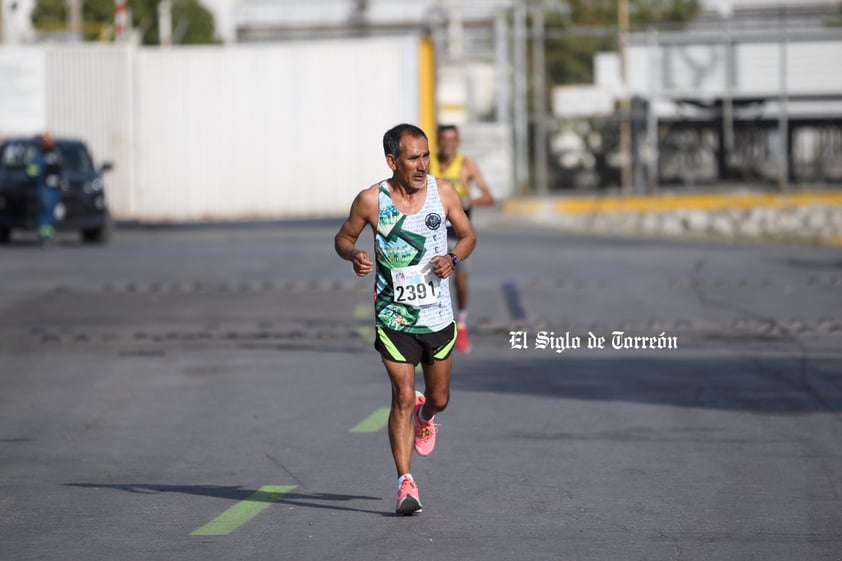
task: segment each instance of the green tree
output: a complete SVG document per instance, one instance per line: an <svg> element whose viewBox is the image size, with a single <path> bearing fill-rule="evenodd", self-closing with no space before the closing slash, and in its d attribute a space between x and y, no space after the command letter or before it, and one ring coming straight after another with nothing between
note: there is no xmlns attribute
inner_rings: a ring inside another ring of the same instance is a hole
<svg viewBox="0 0 842 561"><path fill-rule="evenodd" d="M569 16L562 16L556 12L546 14L545 21L548 37L546 45L547 84L591 83L593 79L592 62L596 52L616 49L617 0L568 0ZM669 24L683 24L691 20L699 13L699 0L629 0L629 13L631 26L639 28Z"/></svg>
<svg viewBox="0 0 842 561"><path fill-rule="evenodd" d="M568 0L566 13L545 12L545 64L547 96L555 85L593 83L593 58L599 51L615 51L617 47L617 32L618 0ZM582 153L591 156L592 164L579 163L567 164L562 162L559 151L550 161L551 184L557 187L568 187L597 181L600 185L618 185L620 181L619 169L611 162L610 155L616 152L619 144L619 128L617 120L596 118L573 121L557 121L555 135L563 130L582 139ZM644 30L650 27L680 26L696 17L699 10L699 0L629 0L629 19L632 30ZM583 182L582 177L595 178Z"/></svg>
<svg viewBox="0 0 842 561"><path fill-rule="evenodd" d="M174 0L172 7L172 20L174 27L174 41L180 44L207 44L216 43L215 32L215 25L213 17L197 0ZM158 9L159 0L128 0L127 4L132 13L134 23L142 32L142 44L153 45L160 43Z"/></svg>
<svg viewBox="0 0 842 561"><path fill-rule="evenodd" d="M66 24L67 12L64 0L39 0L33 10L31 16L32 21L36 29L40 31L54 31L66 29Z"/></svg>
<svg viewBox="0 0 842 561"><path fill-rule="evenodd" d="M699 5L699 0L628 0L631 25L646 25L673 22L685 22L694 17L698 13ZM614 25L617 20L618 0L568 0L571 20L578 25Z"/></svg>
<svg viewBox="0 0 842 561"><path fill-rule="evenodd" d="M196 0L174 0L172 10L175 39L179 44L210 44L218 42L215 36L215 24L213 15ZM86 40L98 40L103 34L103 29L113 25L114 15L114 0L83 0L83 35ZM128 0L127 5L132 14L133 23L141 32L141 43L147 45L159 44L158 15L159 0ZM32 22L38 30L46 32L62 31L66 29L67 8L64 0L38 0L32 14Z"/></svg>
<svg viewBox="0 0 842 561"><path fill-rule="evenodd" d="M572 31L570 22L558 14L552 13L545 16L545 22L548 38L545 43L546 81L549 88L561 84L590 83L593 79L593 57L598 51L614 50L616 43L616 38L611 32L601 33L596 31L582 32Z"/></svg>

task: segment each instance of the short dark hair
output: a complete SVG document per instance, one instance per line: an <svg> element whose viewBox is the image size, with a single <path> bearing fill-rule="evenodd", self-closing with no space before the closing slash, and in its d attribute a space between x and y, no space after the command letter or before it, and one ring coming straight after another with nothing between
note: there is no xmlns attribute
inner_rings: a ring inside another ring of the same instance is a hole
<svg viewBox="0 0 842 561"><path fill-rule="evenodd" d="M457 133L458 136L459 132L459 131L457 126L452 124L447 124L443 125L439 125L437 129L437 137L441 135L444 132L452 130L453 131Z"/></svg>
<svg viewBox="0 0 842 561"><path fill-rule="evenodd" d="M428 141L428 138L422 129L414 125L404 123L396 126L390 129L384 134L383 141L383 146L385 155L392 155L397 158L400 154L401 146L401 139L404 134L408 134L415 138L421 137Z"/></svg>

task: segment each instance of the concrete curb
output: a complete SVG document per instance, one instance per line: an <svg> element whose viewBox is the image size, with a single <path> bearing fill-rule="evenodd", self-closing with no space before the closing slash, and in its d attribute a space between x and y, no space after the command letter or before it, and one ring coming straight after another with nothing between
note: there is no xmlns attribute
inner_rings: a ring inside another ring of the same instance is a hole
<svg viewBox="0 0 842 561"><path fill-rule="evenodd" d="M529 218L534 222L576 232L673 237L714 238L828 245L842 246L842 191L815 191L782 194L729 192L720 193L669 194L646 196L560 197L541 199L509 199L500 208L505 215Z"/></svg>

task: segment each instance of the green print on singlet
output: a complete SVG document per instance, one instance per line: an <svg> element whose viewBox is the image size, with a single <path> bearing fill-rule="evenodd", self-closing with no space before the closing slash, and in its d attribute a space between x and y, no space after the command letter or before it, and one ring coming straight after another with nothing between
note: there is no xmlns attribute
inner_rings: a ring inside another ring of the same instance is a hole
<svg viewBox="0 0 842 561"><path fill-rule="evenodd" d="M447 249L444 214L434 177L428 175L427 194L424 206L417 214L403 215L393 204L387 182L381 182L379 189L379 213L375 244L376 271L375 302L376 325L411 333L431 333L447 327L453 320L449 291L449 283L436 277L429 289L436 292L435 303L418 307L395 302L396 297L392 274L393 269L419 265L425 267L435 255L446 255Z"/></svg>

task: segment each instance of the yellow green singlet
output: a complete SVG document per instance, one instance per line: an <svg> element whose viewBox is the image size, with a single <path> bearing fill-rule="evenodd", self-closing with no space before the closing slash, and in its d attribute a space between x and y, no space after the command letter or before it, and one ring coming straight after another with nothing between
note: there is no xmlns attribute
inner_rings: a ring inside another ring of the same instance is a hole
<svg viewBox="0 0 842 561"><path fill-rule="evenodd" d="M461 175L462 166L465 158L464 154L458 153L447 168L442 169L437 156L433 155L430 160L430 166L429 171L430 175L444 179L452 183L460 197L465 201L469 199L469 194L467 188L462 184Z"/></svg>

